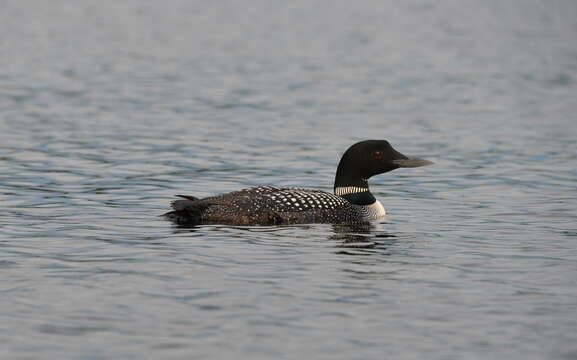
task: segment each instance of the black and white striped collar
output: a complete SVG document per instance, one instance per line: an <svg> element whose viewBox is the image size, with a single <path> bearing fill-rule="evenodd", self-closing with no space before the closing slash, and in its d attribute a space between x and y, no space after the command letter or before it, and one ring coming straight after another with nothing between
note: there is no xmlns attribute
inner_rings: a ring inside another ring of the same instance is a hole
<svg viewBox="0 0 577 360"><path fill-rule="evenodd" d="M336 187L334 191L335 195L344 196L344 195L360 193L366 192L370 192L369 191L368 187L348 186L344 187Z"/></svg>
<svg viewBox="0 0 577 360"><path fill-rule="evenodd" d="M335 195L342 197L352 204L361 205L369 205L375 203L376 200L370 191L367 184L366 186L354 186L336 187L334 190Z"/></svg>

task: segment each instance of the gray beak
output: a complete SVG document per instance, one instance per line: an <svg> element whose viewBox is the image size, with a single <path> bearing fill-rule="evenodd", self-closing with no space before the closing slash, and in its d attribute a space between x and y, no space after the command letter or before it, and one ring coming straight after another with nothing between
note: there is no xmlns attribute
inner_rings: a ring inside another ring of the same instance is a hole
<svg viewBox="0 0 577 360"><path fill-rule="evenodd" d="M410 157L406 159L400 159L391 161L394 162L392 163L402 168L411 168L430 165L435 164L432 162L427 160L414 157Z"/></svg>

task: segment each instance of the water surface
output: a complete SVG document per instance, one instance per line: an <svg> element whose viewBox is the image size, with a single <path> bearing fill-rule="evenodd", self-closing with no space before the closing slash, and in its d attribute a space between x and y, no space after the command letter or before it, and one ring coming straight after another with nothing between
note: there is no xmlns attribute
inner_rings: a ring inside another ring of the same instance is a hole
<svg viewBox="0 0 577 360"><path fill-rule="evenodd" d="M330 1L252 2L146 1L29 1L4 1L0 8L0 349L1 358L139 359L143 358L410 359L572 359L576 357L577 309L577 44L577 8L573 1ZM160 218L175 193L205 196L263 184L331 190L338 158L351 143L368 138L387 138L399 151L433 160L435 166L400 170L373 178L370 187L390 213L385 220L367 227L312 225L269 227L202 226L180 229Z"/></svg>

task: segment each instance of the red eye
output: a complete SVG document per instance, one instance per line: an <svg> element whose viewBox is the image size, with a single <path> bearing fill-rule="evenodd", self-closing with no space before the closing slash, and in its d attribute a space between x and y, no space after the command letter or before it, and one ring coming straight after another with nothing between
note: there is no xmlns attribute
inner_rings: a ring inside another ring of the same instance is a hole
<svg viewBox="0 0 577 360"><path fill-rule="evenodd" d="M371 153L372 157L377 158L381 158L382 156L382 152L380 151L374 151Z"/></svg>

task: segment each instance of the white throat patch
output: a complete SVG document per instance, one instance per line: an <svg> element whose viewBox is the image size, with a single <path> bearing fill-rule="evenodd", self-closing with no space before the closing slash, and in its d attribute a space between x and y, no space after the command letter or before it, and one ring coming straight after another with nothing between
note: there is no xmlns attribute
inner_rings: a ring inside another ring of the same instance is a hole
<svg viewBox="0 0 577 360"><path fill-rule="evenodd" d="M365 216L369 219L376 219L384 217L386 214L386 212L382 204L377 200L372 204L363 206L363 211L365 212Z"/></svg>

